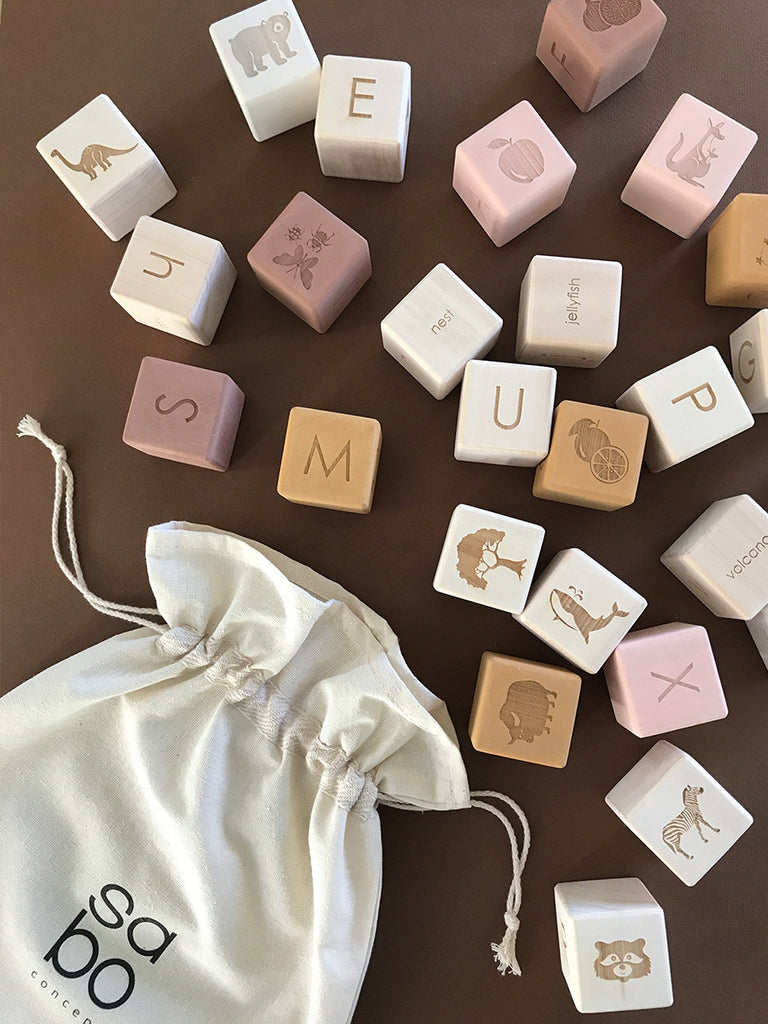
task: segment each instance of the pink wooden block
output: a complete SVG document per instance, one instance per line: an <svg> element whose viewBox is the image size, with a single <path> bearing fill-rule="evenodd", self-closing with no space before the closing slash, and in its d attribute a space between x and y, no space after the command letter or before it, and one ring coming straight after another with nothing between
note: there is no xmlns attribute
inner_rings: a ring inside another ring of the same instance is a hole
<svg viewBox="0 0 768 1024"><path fill-rule="evenodd" d="M706 628L678 622L629 633L605 663L604 671L615 716L619 723L639 737L645 737L724 718L728 710Z"/></svg>
<svg viewBox="0 0 768 1024"><path fill-rule="evenodd" d="M124 443L148 454L174 461L221 471L228 469L244 401L244 394L227 374L153 357L145 357L141 363L123 434Z"/></svg>
<svg viewBox="0 0 768 1024"><path fill-rule="evenodd" d="M370 277L372 272L368 243L363 237L307 194L299 192L248 253L248 261L261 286L321 334L326 331Z"/></svg>
<svg viewBox="0 0 768 1024"><path fill-rule="evenodd" d="M453 186L496 246L504 245L562 204L576 169L574 162L529 102L523 100L457 146L455 155Z"/></svg>

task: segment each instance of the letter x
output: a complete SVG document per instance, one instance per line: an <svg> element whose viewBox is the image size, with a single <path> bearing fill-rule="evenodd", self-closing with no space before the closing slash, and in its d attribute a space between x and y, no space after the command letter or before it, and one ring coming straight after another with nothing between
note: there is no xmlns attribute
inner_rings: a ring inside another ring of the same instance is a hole
<svg viewBox="0 0 768 1024"><path fill-rule="evenodd" d="M677 685L700 692L700 688L698 686L681 681L694 666L694 663L689 663L685 669L676 677L672 678L656 672L651 672L652 677L664 680L672 684L664 690L657 699L657 702L661 702L671 691Z"/></svg>

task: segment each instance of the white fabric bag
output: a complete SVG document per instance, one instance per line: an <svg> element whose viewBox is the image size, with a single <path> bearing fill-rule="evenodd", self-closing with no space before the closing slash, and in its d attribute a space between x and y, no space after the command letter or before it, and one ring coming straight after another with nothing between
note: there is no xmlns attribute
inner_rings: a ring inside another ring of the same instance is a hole
<svg viewBox="0 0 768 1024"><path fill-rule="evenodd" d="M524 840L520 857L512 828L497 808L472 798L451 722L444 705L410 674L388 624L337 585L262 545L207 527L171 522L148 530L146 566L157 609L132 609L104 602L87 590L79 563L72 522L72 478L64 451L26 417L19 429L47 444L57 464L53 538L58 561L72 582L99 610L140 624L35 676L0 700L0 1019L11 1007L13 1024L45 1024L74 1016L82 1024L134 1024L138 1021L196 1024L343 1024L350 1021L371 952L379 901L382 863L378 802L425 810L485 806L505 823L512 845L514 880L507 903L507 935L495 949L500 968L519 972L514 956L520 875L528 849L527 825L520 809ZM71 568L63 560L57 541L61 505L65 506Z"/></svg>

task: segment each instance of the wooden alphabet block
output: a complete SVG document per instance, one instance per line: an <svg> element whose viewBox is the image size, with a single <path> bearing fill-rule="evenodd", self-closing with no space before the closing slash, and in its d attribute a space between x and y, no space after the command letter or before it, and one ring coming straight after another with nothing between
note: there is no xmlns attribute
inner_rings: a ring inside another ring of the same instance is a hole
<svg viewBox="0 0 768 1024"><path fill-rule="evenodd" d="M695 885L728 851L752 823L752 816L699 764L688 754L665 740L660 740L605 797L606 803L629 828L688 886Z"/></svg>
<svg viewBox="0 0 768 1024"><path fill-rule="evenodd" d="M368 242L347 224L305 193L299 192L248 253L248 262L261 286L319 333L325 333L372 274Z"/></svg>
<svg viewBox="0 0 768 1024"><path fill-rule="evenodd" d="M111 295L136 321L202 345L209 345L213 339L236 278L236 271L222 244L216 240L145 215L138 222L129 242L110 291Z"/></svg>
<svg viewBox="0 0 768 1024"><path fill-rule="evenodd" d="M604 665L604 672L615 717L620 724L639 737L646 737L724 718L728 710L719 675L706 629L701 626L675 622L629 633L617 647Z"/></svg>
<svg viewBox="0 0 768 1024"><path fill-rule="evenodd" d="M485 652L482 659L469 722L469 733L472 744L479 751L518 760L560 768L566 766L581 686L581 678L569 671L536 662Z"/></svg>
<svg viewBox="0 0 768 1024"><path fill-rule="evenodd" d="M576 1007L581 1013L630 1010L670 1006L673 1000L664 912L639 878L614 878L599 880L560 883L554 887L555 906L562 971Z"/></svg>
<svg viewBox="0 0 768 1024"><path fill-rule="evenodd" d="M647 416L571 401L562 401L556 409L549 453L537 467L533 487L534 497L605 510L615 510L632 504L636 495L648 427Z"/></svg>
<svg viewBox="0 0 768 1024"><path fill-rule="evenodd" d="M661 556L661 561L713 614L723 617L747 620L754 618L768 602L768 513L748 495L743 494L713 502L695 521Z"/></svg>
<svg viewBox="0 0 768 1024"><path fill-rule="evenodd" d="M685 239L690 237L717 206L757 141L756 133L690 95L684 93L674 105L638 163L621 195L621 201Z"/></svg>
<svg viewBox="0 0 768 1024"><path fill-rule="evenodd" d="M439 592L512 613L522 611L527 599L545 533L541 526L460 503L452 514L433 583L434 588Z"/></svg>
<svg viewBox="0 0 768 1024"><path fill-rule="evenodd" d="M666 23L666 17L653 0L551 0L546 9L536 52L538 58L582 112L587 112L642 71L648 63Z"/></svg>
<svg viewBox="0 0 768 1024"><path fill-rule="evenodd" d="M381 426L375 419L295 406L289 416L277 488L278 493L291 502L358 513L367 513L371 510L382 438Z"/></svg>
<svg viewBox="0 0 768 1024"><path fill-rule="evenodd" d="M456 148L453 178L453 187L494 243L502 246L563 204L576 168L575 163L528 101L523 100L461 143Z"/></svg>
<svg viewBox="0 0 768 1024"><path fill-rule="evenodd" d="M622 265L613 261L576 259L536 255L531 261L521 285L516 348L516 358L522 362L559 366L592 367L600 365L616 346L618 334Z"/></svg>
<svg viewBox="0 0 768 1024"><path fill-rule="evenodd" d="M714 346L709 346L659 370L635 383L614 402L617 408L645 415L650 421L645 453L646 464L652 472L660 472L710 448L753 426L754 420L719 352Z"/></svg>
<svg viewBox="0 0 768 1024"><path fill-rule="evenodd" d="M320 80L320 64L292 0L267 0L212 24L209 29L212 40L234 93L253 136L258 141L263 141L313 119L316 111Z"/></svg>
<svg viewBox="0 0 768 1024"><path fill-rule="evenodd" d="M534 584L523 612L515 617L518 622L567 659L590 674L596 673L642 613L648 603L644 598L580 549L570 548L559 552L539 576Z"/></svg>
<svg viewBox="0 0 768 1024"><path fill-rule="evenodd" d="M432 269L381 322L383 346L435 398L442 399L461 381L467 361L483 357L495 344L503 324L502 319L442 262Z"/></svg>
<svg viewBox="0 0 768 1024"><path fill-rule="evenodd" d="M768 308L757 313L730 335L730 348L734 379L748 407L753 414L768 412Z"/></svg>
<svg viewBox="0 0 768 1024"><path fill-rule="evenodd" d="M100 94L39 141L36 148L80 204L111 240L117 241L133 229L141 216L152 214L176 195L176 190L155 154L107 95Z"/></svg>
<svg viewBox="0 0 768 1024"><path fill-rule="evenodd" d="M244 394L227 374L153 357L145 357L141 363L123 434L123 442L149 455L220 471L226 470L229 465L244 402Z"/></svg>
<svg viewBox="0 0 768 1024"><path fill-rule="evenodd" d="M323 60L320 90L315 123L315 141L323 175L391 182L403 181L411 106L411 66L401 61L328 55Z"/></svg>
<svg viewBox="0 0 768 1024"><path fill-rule="evenodd" d="M465 365L459 409L454 454L457 460L506 465L531 466L538 464L549 449L557 371L552 368L472 359Z"/></svg>
<svg viewBox="0 0 768 1024"><path fill-rule="evenodd" d="M748 629L762 660L768 670L768 604L766 607L753 618L747 622Z"/></svg>
<svg viewBox="0 0 768 1024"><path fill-rule="evenodd" d="M706 302L711 305L760 308L768 305L768 194L742 194L736 196L714 222L708 232L706 274Z"/></svg>

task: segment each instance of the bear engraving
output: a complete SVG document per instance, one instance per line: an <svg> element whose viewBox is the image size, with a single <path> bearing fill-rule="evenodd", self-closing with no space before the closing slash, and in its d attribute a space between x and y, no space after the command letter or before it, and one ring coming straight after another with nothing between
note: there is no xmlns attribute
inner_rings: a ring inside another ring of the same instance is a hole
<svg viewBox="0 0 768 1024"><path fill-rule="evenodd" d="M247 77L255 77L260 73L269 70L263 58L269 54L276 65L284 65L289 57L297 56L297 52L291 49L287 41L291 26L287 13L275 15L257 25L245 27L229 41L234 57L240 64Z"/></svg>
<svg viewBox="0 0 768 1024"><path fill-rule="evenodd" d="M499 717L509 733L511 745L516 739L532 744L534 739L544 733L550 733L548 722L552 721L552 715L548 712L555 704L558 693L548 690L535 680L519 680L512 683L508 689L505 702L499 711Z"/></svg>

